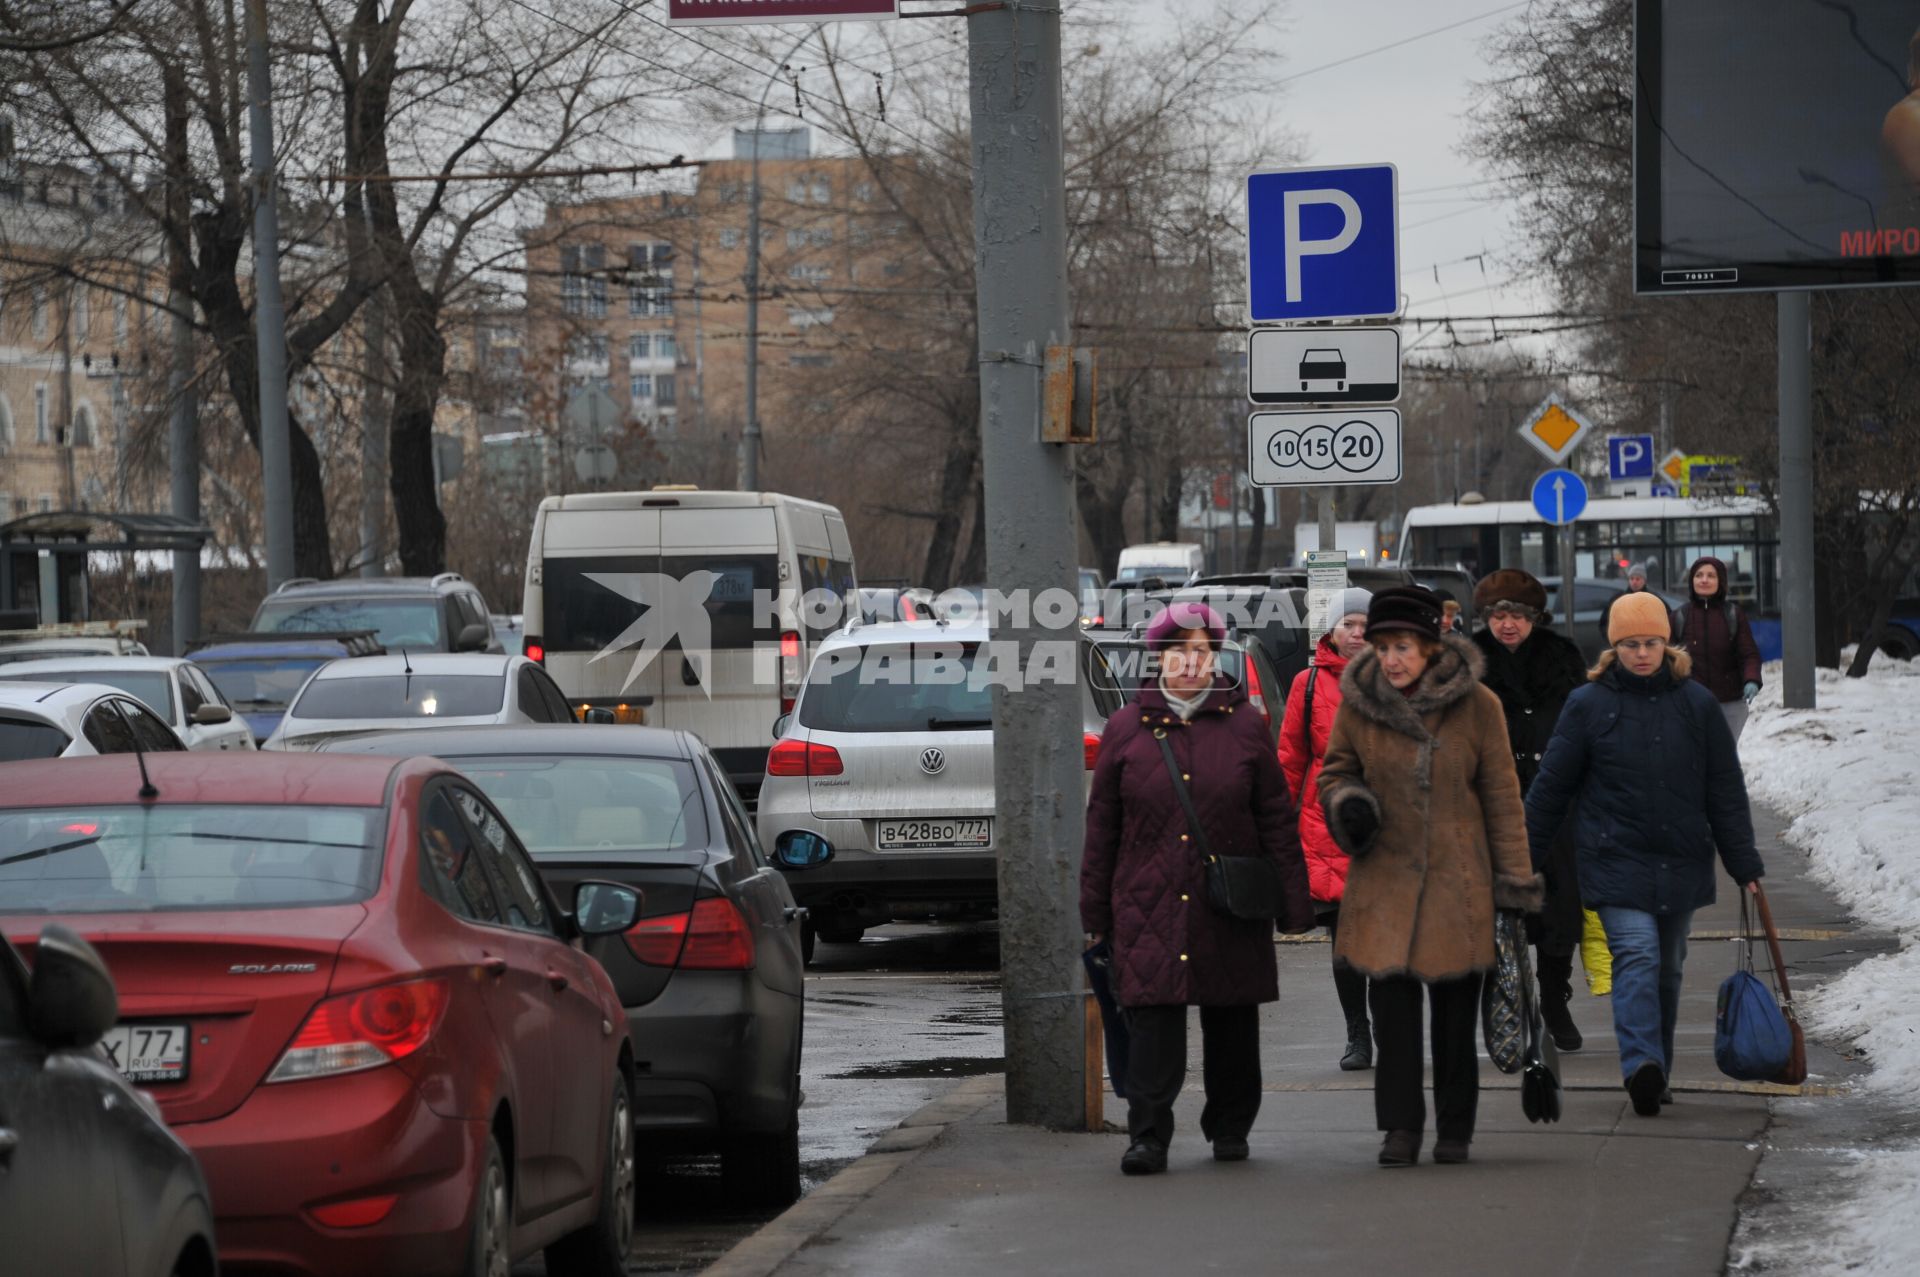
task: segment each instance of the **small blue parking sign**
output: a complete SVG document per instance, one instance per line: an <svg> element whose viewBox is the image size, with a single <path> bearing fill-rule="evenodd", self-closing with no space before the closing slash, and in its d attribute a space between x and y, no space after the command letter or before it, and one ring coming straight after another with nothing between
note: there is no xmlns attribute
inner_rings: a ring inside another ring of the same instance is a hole
<svg viewBox="0 0 1920 1277"><path fill-rule="evenodd" d="M1337 168L1304 168L1252 174L1247 180L1250 319L1255 323L1393 317L1400 309L1397 231L1397 172L1391 163Z"/></svg>
<svg viewBox="0 0 1920 1277"><path fill-rule="evenodd" d="M1537 479L1531 490L1531 503L1544 522L1555 525L1565 525L1574 522L1585 509L1589 498L1589 492L1585 482L1578 474L1563 468L1555 468L1546 471Z"/></svg>
<svg viewBox="0 0 1920 1277"><path fill-rule="evenodd" d="M1649 434L1608 436L1609 479L1616 481L1653 478L1654 473L1653 435Z"/></svg>

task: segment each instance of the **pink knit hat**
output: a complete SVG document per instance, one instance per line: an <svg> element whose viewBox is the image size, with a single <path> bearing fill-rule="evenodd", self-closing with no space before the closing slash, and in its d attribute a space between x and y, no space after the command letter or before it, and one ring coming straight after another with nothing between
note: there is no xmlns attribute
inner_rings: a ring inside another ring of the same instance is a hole
<svg viewBox="0 0 1920 1277"><path fill-rule="evenodd" d="M1177 601L1172 603L1151 622L1146 633L1146 642L1149 650L1158 650L1175 642L1178 634L1185 630L1204 629L1217 649L1226 639L1226 622L1206 604L1189 601Z"/></svg>

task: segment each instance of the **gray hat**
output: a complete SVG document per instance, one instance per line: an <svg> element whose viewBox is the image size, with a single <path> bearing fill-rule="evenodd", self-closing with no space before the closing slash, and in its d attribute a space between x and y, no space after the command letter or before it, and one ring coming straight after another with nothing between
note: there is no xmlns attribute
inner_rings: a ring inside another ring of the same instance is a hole
<svg viewBox="0 0 1920 1277"><path fill-rule="evenodd" d="M1645 562L1631 562L1628 567L1625 574L1628 578L1636 576L1646 579L1650 576Z"/></svg>
<svg viewBox="0 0 1920 1277"><path fill-rule="evenodd" d="M1328 613L1330 625L1346 615L1357 613L1363 615L1367 613L1373 597L1370 591L1359 587L1350 587L1335 595Z"/></svg>

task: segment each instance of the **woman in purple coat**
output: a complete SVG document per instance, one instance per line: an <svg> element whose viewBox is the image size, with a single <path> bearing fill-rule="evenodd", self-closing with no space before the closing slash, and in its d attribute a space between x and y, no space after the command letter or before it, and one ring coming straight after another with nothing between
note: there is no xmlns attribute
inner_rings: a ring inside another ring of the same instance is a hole
<svg viewBox="0 0 1920 1277"><path fill-rule="evenodd" d="M1174 603L1151 624L1146 640L1161 662L1161 676L1108 721L1092 783L1081 877L1081 916L1090 944L1111 938L1114 991L1132 1036L1126 1084L1131 1142L1120 1166L1127 1175L1164 1171L1174 1126L1173 1105L1185 1079L1188 1006L1200 1007L1206 1101L1199 1123L1217 1161L1243 1161L1261 1097L1257 1006L1278 999L1272 923L1239 920L1209 907L1201 844L1214 854L1269 856L1279 869L1286 909L1277 921L1284 931L1307 931L1314 921L1294 808L1270 738L1241 688L1215 672L1215 655L1226 634L1223 621L1203 604ZM1193 830L1175 783L1185 784L1202 828ZM1177 780L1162 750L1162 738L1171 747Z"/></svg>

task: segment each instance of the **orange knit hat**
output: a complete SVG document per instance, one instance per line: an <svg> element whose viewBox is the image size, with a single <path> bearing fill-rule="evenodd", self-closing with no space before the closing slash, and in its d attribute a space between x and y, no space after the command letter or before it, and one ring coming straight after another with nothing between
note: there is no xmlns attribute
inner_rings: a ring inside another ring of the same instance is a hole
<svg viewBox="0 0 1920 1277"><path fill-rule="evenodd" d="M1667 608L1661 596L1645 591L1618 595L1614 598L1608 616L1608 644L1616 644L1628 637L1658 637L1664 639L1670 638L1671 624Z"/></svg>

